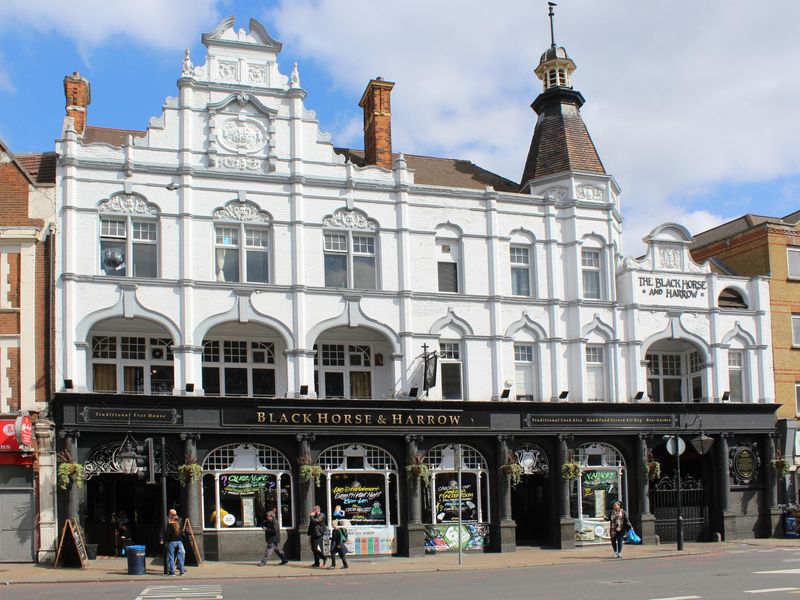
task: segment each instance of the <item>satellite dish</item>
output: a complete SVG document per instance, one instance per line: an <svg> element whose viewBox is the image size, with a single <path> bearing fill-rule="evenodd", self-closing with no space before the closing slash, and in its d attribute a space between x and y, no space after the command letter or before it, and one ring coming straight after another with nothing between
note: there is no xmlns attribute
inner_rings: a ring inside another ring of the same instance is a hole
<svg viewBox="0 0 800 600"><path fill-rule="evenodd" d="M122 251L118 249L106 249L103 253L103 265L108 270L117 270L125 263L125 257Z"/></svg>

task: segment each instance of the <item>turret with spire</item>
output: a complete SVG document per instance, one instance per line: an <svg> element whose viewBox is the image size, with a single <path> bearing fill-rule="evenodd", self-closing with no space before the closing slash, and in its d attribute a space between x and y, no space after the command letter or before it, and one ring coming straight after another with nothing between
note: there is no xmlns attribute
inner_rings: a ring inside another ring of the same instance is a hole
<svg viewBox="0 0 800 600"><path fill-rule="evenodd" d="M606 175L603 165L580 114L580 108L586 102L581 93L572 88L571 77L577 67L563 47L558 47L555 42L553 22L553 7L557 4L548 2L551 34L551 45L542 55L534 74L543 82L543 91L531 105L538 117L522 179L522 190L529 190L534 180L564 172Z"/></svg>

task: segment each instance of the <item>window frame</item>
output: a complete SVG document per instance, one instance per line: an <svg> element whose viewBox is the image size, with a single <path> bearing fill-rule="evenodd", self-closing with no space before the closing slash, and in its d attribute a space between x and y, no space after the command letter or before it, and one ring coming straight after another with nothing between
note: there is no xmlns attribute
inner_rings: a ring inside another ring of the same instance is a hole
<svg viewBox="0 0 800 600"><path fill-rule="evenodd" d="M604 258L602 248L592 246L590 247L581 247L580 263L581 269L581 298L587 300L605 300L606 294L604 279ZM598 291L596 296L591 296L587 295L586 286L586 276L590 274L596 274ZM589 264L585 255L591 252L597 254L597 265Z"/></svg>
<svg viewBox="0 0 800 600"><path fill-rule="evenodd" d="M272 247L273 241L272 227L266 224L256 225L250 223L218 220L213 223L213 231L212 268L214 269L213 280L219 283L240 283L257 285L273 283ZM221 249L234 250L238 253L238 279L234 281L220 280L220 274L225 274L217 266L218 260L216 252ZM250 253L266 255L264 260L267 274L266 281L249 281L248 276L247 260ZM218 242L218 233L220 229L236 229L238 237L236 243L227 244ZM248 246L248 233L257 232L266 234L266 246Z"/></svg>
<svg viewBox="0 0 800 600"><path fill-rule="evenodd" d="M787 246L787 278L793 280L800 280L800 246ZM792 263L791 256L796 254L797 258L797 272L793 273L791 267Z"/></svg>
<svg viewBox="0 0 800 600"><path fill-rule="evenodd" d="M101 334L93 333L90 338L88 355L89 367L89 377L92 392L97 393L127 394L138 395L172 395L176 385L175 375L174 344L171 338L163 335L136 333L119 333ZM113 365L115 377L115 390L95 390L96 385L95 366ZM153 390L153 367L172 367L172 386L168 388ZM123 339L130 340L144 339L143 350L143 358L135 357L124 357ZM141 390L125 390L125 376L126 368L141 369ZM113 356L94 356L100 340L113 340L113 346L106 347L113 352ZM163 348L164 358L155 358L155 350Z"/></svg>
<svg viewBox="0 0 800 600"><path fill-rule="evenodd" d="M537 345L532 342L515 342L513 346L514 358L514 391L515 400L520 401L537 401L539 395L536 388L538 380ZM517 375L519 371L525 369L530 376L531 380L531 386L530 390L523 390L527 393L521 394L519 392L518 383L519 379ZM517 351L527 347L530 351L524 353L529 356L522 358L522 352Z"/></svg>
<svg viewBox="0 0 800 600"><path fill-rule="evenodd" d="M439 346L439 384L441 387L441 392L442 400L466 400L464 369L464 360L461 342L450 340L441 340ZM458 397L445 397L444 393L445 381L445 365L458 365L459 387L459 392Z"/></svg>
<svg viewBox="0 0 800 600"><path fill-rule="evenodd" d="M363 230L355 230L349 229L341 230L326 228L323 232L323 279L324 287L353 289L374 290L379 289L378 264L378 256L379 252L378 243L379 239L377 233ZM345 256L345 270L346 286L328 285L326 260L326 256ZM356 270L355 266L358 258L371 258L372 262L373 276L372 287L356 287ZM328 248L328 236L340 236L345 238L346 249ZM363 238L372 242L372 251L356 251L356 238Z"/></svg>
<svg viewBox="0 0 800 600"><path fill-rule="evenodd" d="M509 248L509 259L511 279L511 295L517 297L534 297L535 293L532 269L531 269L533 253L530 245L520 244L511 244ZM515 271L524 271L527 275L528 294L524 294L514 290L516 281ZM525 262L515 262L514 250L525 252Z"/></svg>
<svg viewBox="0 0 800 600"><path fill-rule="evenodd" d="M203 339L201 359L201 379L203 383L204 395L212 397L244 397L273 398L278 396L278 373L275 341L270 339L248 339L237 336L208 336ZM247 394L231 394L226 391L225 368L246 369L247 385ZM272 370L274 390L272 394L254 394L255 381L253 373L257 370ZM206 388L204 373L205 369L217 369L219 384L219 393L210 393ZM234 349L233 344L246 344L246 361L226 360L226 343L230 344L232 358ZM255 362L254 352L267 352L265 362ZM212 354L213 343L217 343L216 360L207 360L207 353Z"/></svg>
<svg viewBox="0 0 800 600"><path fill-rule="evenodd" d="M795 348L800 348L800 314L792 314L790 324L791 322L792 342L792 346Z"/></svg>
<svg viewBox="0 0 800 600"><path fill-rule="evenodd" d="M797 381L794 386L795 390L796 410L796 415L800 415L800 381Z"/></svg>
<svg viewBox="0 0 800 600"><path fill-rule="evenodd" d="M332 341L323 343L318 341L314 346L314 363L315 387L318 398L370 399L374 396L375 378L375 359L376 353L373 344L354 342L340 342ZM353 396L352 375L367 373L369 377L369 396ZM329 396L326 388L325 377L328 373L342 375L342 395ZM360 356L362 364L353 364L353 356Z"/></svg>
<svg viewBox="0 0 800 600"><path fill-rule="evenodd" d="M584 357L587 379L585 387L585 400L589 402L608 402L609 389L607 377L607 363L608 361L606 345L601 343L593 343L585 345L584 352ZM589 398L589 387L588 382L590 370L594 372L599 370L602 387L602 398ZM600 355L600 361L589 360L590 351L599 351Z"/></svg>
<svg viewBox="0 0 800 600"><path fill-rule="evenodd" d="M462 252L460 239L445 237L437 237L435 241L436 255L437 292L445 294L464 294L464 290L462 272ZM455 265L455 289L442 289L443 281L441 273L440 265ZM455 248L456 258L453 258L453 248ZM448 248L446 253L444 247Z"/></svg>
<svg viewBox="0 0 800 600"><path fill-rule="evenodd" d="M747 401L747 382L745 374L746 355L744 349L728 349L728 390L729 394L728 401L732 403L743 403ZM739 388L741 391L741 397L735 398L733 391L733 377L737 377ZM738 357L738 365L732 364L734 357Z"/></svg>
<svg viewBox="0 0 800 600"><path fill-rule="evenodd" d="M99 229L98 242L100 275L107 277L119 277L157 279L161 276L160 245L161 236L160 227L160 220L158 216L148 216L114 213L104 213L99 216ZM124 257L125 273L121 274L113 273L108 275L103 267L103 242L112 243L123 243L125 247ZM134 275L135 251L137 246L155 246L154 270L156 275ZM142 224L151 225L155 236L155 240L139 238L134 239L134 226ZM125 237L115 236L104 232L104 223L117 222L124 221Z"/></svg>

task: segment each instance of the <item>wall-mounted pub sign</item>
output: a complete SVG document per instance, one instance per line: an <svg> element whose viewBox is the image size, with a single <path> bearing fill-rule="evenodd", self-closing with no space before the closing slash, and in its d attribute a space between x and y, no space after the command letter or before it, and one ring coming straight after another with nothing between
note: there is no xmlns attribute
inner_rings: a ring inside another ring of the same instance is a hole
<svg viewBox="0 0 800 600"><path fill-rule="evenodd" d="M257 407L253 408L222 408L222 425L227 426L241 426L314 427L318 426L333 427L397 428L405 427L424 428L489 428L489 415L485 413L456 410L407 410L397 409L375 410L350 408L338 409L316 408L284 408Z"/></svg>

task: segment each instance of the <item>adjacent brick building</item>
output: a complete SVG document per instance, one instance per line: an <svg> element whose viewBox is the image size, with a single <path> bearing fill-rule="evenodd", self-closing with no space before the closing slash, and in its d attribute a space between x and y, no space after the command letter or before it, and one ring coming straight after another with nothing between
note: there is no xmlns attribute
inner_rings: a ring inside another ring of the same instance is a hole
<svg viewBox="0 0 800 600"><path fill-rule="evenodd" d="M714 259L719 269L736 275L753 276L760 275L769 276L769 280L776 401L781 404L778 414L780 420L784 452L793 455L795 464L800 464L800 450L796 442L796 419L800 412L800 210L783 217L771 217L748 214L697 235L691 250L696 260ZM794 476L790 478L789 499L797 499L796 470Z"/></svg>
<svg viewBox="0 0 800 600"><path fill-rule="evenodd" d="M46 418L52 387L53 339L52 335L53 277L53 249L52 238L55 216L55 153L15 156L0 139L0 424L3 434L0 444L0 467L9 476L0 478L0 482L13 482L14 488L0 487L0 561L24 561L46 558L55 538L55 477L52 439L53 423ZM33 422L35 439L31 447L20 446L14 434L15 419L27 414Z"/></svg>

